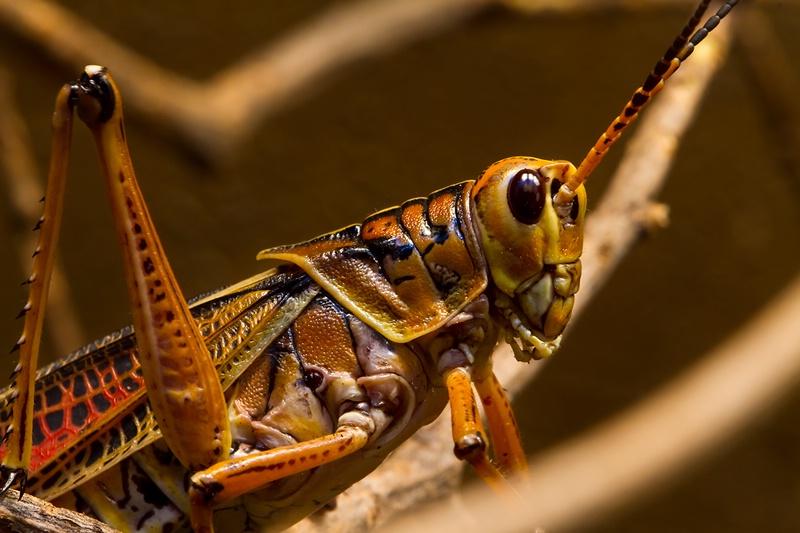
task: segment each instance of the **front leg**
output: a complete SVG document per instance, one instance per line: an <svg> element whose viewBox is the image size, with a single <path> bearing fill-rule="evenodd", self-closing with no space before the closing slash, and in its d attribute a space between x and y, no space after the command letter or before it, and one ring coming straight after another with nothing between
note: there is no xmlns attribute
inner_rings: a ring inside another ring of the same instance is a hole
<svg viewBox="0 0 800 533"><path fill-rule="evenodd" d="M517 423L507 395L492 370L491 359L487 359L482 366L473 365L472 370L473 383L482 403L490 432L492 443L494 459L499 470L505 475L511 474L526 475L528 471L527 460L522 445Z"/></svg>
<svg viewBox="0 0 800 533"><path fill-rule="evenodd" d="M421 339L420 344L438 363L438 369L446 384L451 408L455 455L471 464L479 475L491 486L500 492L509 492L510 486L505 476L527 474L527 463L521 443L517 424L508 399L492 371L491 354L497 342L497 331L489 314L489 304L486 296L481 296L469 305L439 330ZM490 457L486 431L481 420L474 388L478 393L488 424L494 460Z"/></svg>
<svg viewBox="0 0 800 533"><path fill-rule="evenodd" d="M491 461L488 451L488 444L472 387L472 381L468 370L462 366L445 371L444 375L451 407L452 429L454 444L454 453L458 459L465 460L470 463L478 475L497 492L505 493L508 487L508 482L500 471Z"/></svg>

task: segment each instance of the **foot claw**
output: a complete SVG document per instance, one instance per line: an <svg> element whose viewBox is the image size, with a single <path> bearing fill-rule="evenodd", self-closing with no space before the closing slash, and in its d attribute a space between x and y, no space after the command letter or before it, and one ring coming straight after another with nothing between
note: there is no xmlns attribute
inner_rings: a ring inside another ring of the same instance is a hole
<svg viewBox="0 0 800 533"><path fill-rule="evenodd" d="M5 494L13 485L18 484L19 486L19 498L21 499L25 491L27 482L27 474L25 470L21 468L16 468L8 467L4 465L0 465L0 480L2 480L2 487L0 487L0 495Z"/></svg>

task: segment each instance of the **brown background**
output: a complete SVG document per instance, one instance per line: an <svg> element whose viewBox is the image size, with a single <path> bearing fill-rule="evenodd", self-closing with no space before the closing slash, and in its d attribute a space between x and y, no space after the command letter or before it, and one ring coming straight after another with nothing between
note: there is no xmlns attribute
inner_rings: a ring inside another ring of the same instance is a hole
<svg viewBox="0 0 800 533"><path fill-rule="evenodd" d="M626 10L604 10L530 17L494 8L454 29L383 56L354 64L319 84L262 126L241 150L239 158L221 168L205 165L128 112L128 137L141 183L177 276L187 294L197 294L247 277L266 267L253 259L261 248L302 240L359 220L374 211L478 175L489 163L512 154L579 160L621 106L680 27L690 8L685 5ZM800 175L786 166L750 71L737 48L713 84L695 126L684 141L662 200L671 206L671 225L636 248L573 331L566 345L517 404L527 450L535 453L579 433L640 399L688 367L778 293L800 266ZM592 531L800 531L800 394L795 394L698 468ZM187 11L182 4L140 0L117 5L87 1L62 3L154 62L196 79L206 78L256 47L305 22L334 3L309 0L196 2ZM67 269L87 342L128 323L129 317L110 217L89 135L80 130L76 135L61 256ZM0 63L14 74L17 103L26 119L40 167L45 169L49 147L49 116L57 89L78 73L49 59L37 47L0 26ZM12 320L27 297L17 283L27 276L13 251L19 244L17 221L10 215L0 219L0 295L0 348L13 346L22 324ZM800 8L788 2L767 4L767 11L795 66L800 63ZM599 196L622 150L618 149L589 183L590 200ZM6 188L0 187L0 212L8 213ZM747 18L737 21L739 38L747 39Z"/></svg>

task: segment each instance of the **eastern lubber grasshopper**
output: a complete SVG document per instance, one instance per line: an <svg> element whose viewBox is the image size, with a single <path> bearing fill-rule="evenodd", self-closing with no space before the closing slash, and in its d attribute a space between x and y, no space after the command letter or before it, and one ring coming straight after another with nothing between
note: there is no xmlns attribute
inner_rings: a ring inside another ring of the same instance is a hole
<svg viewBox="0 0 800 533"><path fill-rule="evenodd" d="M522 362L549 356L557 348L578 288L586 197L583 184L617 137L707 33L737 2L731 0L695 34L708 2L703 2L678 38L577 169L567 162L521 157L504 159L489 167L479 180L462 183L370 216L364 222L298 245L268 249L258 257L282 259L290 263L194 301L190 311L169 269L135 181L125 143L119 92L104 68L89 66L80 80L63 88L57 99L51 175L31 285L15 385L3 394L15 408L6 432L5 490L16 484L64 504L87 509L122 528L139 529L191 522L196 531L211 530L213 509L238 503L245 497L250 527L280 528L308 514L374 468L390 451L451 403L456 452L499 492L505 492L512 473L525 473L525 460L508 401L491 371L491 353L501 334ZM136 336L128 329L95 343L43 371L33 389L36 352L60 210L73 108L92 129L101 155L126 265ZM116 482L129 497L132 479L161 494L159 510L147 506L154 494L136 490L135 499L109 506L105 491ZM495 461L490 458L473 386L484 404Z"/></svg>

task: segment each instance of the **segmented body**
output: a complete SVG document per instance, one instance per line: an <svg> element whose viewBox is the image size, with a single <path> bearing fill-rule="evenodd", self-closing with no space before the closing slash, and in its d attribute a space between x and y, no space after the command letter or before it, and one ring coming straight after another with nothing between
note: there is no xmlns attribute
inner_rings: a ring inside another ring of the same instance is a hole
<svg viewBox="0 0 800 533"><path fill-rule="evenodd" d="M225 508L244 512L247 524L276 531L298 520L374 469L387 454L442 411L448 398L434 361L419 342L395 342L363 321L295 265L287 265L198 300L191 308L209 347L227 395L236 456L313 439L335 432L337 417L348 408L366 409L381 427L367 447L328 466L275 482L271 487L240 499ZM147 399L132 328L128 328L88 346L39 372L36 385L33 464L28 491L56 503L92 515L110 524L133 531L168 530L172 527L188 527L187 471L163 444ZM348 304L360 296L369 297L372 308L400 314L422 306L422 301L405 302L392 288L415 285L413 298L423 281L430 289L422 295L440 308L435 321L427 319L425 330L438 329L485 290L487 275L481 254L469 251L477 242L467 210L472 182L466 182L369 217L365 222L296 247L321 245L335 249L335 258L358 269L369 268L375 279L385 280L385 290L374 291L364 285L344 297ZM454 299L453 292L472 284L476 297ZM231 515L223 511L215 514L229 532ZM8 405L0 414L4 422L11 416ZM375 294L386 296L385 303L375 302ZM494 345L497 336L480 341ZM0 399L11 396L8 388Z"/></svg>

